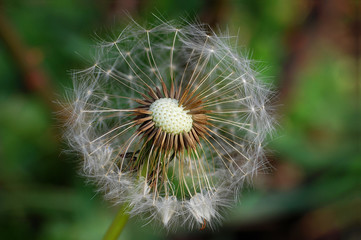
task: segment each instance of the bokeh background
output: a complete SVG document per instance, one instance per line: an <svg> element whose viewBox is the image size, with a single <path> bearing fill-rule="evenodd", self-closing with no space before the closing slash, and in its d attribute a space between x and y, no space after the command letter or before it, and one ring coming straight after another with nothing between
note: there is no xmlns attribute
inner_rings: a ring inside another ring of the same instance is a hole
<svg viewBox="0 0 361 240"><path fill-rule="evenodd" d="M153 21L152 13L171 19L185 17L190 19L197 18L215 28L228 29L231 35L239 35L239 45L249 49L253 58L258 61L265 81L272 82L279 93L277 105L279 127L268 147L271 151L268 157L273 167L268 173L260 174L253 188L245 189L240 202L226 215L224 225L214 232L208 231L181 232L176 234L162 232L159 226L147 225L142 219L132 218L122 234L120 239L339 239L361 239L361 206L360 189L361 160L360 127L361 123L360 106L360 28L360 2L356 0L238 0L184 0L180 1L162 0L0 0L0 239L31 239L54 240L101 239L117 210L94 193L94 186L88 185L78 173L79 160L64 151L68 148L61 138L61 119L54 113L60 110L55 100L62 99L66 88L71 87L70 70L85 67L96 39L128 21L125 11L138 21Z"/></svg>

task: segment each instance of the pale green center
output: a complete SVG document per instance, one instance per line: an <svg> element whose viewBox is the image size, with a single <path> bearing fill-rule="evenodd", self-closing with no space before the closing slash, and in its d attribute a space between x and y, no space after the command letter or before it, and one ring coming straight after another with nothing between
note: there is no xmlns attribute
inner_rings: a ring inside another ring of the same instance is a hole
<svg viewBox="0 0 361 240"><path fill-rule="evenodd" d="M150 106L150 111L152 111L152 115L155 126L160 127L164 131L168 133L178 134L184 132L189 132L192 128L193 121L191 115L187 114L190 110L184 110L183 106L178 106L178 100L169 98L161 98L153 102Z"/></svg>

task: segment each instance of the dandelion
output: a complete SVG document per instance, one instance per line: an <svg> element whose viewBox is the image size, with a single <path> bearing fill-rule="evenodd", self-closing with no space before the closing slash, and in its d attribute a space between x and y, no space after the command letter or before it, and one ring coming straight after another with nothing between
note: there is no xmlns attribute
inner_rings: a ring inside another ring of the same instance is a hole
<svg viewBox="0 0 361 240"><path fill-rule="evenodd" d="M265 165L264 150L264 139L273 129L273 120L269 113L269 104L271 92L268 86L257 79L257 72L253 70L252 61L231 45L231 36L219 36L204 25L172 22L161 22L148 28L143 27L134 21L110 41L103 41L97 46L94 61L90 67L74 74L74 89L71 94L68 128L66 136L73 148L79 152L84 160L82 168L85 175L98 186L99 191L115 204L126 204L130 216L141 215L147 219L161 222L167 228L182 226L202 228L215 226L221 219L221 212L235 200L245 183L250 183L254 175Z"/></svg>

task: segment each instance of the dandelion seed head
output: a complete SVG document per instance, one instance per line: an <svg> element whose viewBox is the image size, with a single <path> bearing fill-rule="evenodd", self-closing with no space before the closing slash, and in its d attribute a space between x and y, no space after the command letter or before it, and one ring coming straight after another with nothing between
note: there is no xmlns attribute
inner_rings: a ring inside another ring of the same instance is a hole
<svg viewBox="0 0 361 240"><path fill-rule="evenodd" d="M269 112L272 108L270 102L272 92L269 86L259 80L258 73L254 70L252 61L230 43L231 38L226 35L218 36L215 32L209 33L205 25L173 22L160 22L149 29L134 22L117 34L117 38L100 43L95 52L96 64L73 75L74 89L70 94L69 120L65 135L71 146L83 156L82 168L84 175L98 186L98 191L115 204L128 204L130 215L148 215L150 219L156 219L168 228L204 226L212 228L220 221L222 211L236 201L245 184L250 184L259 171L265 169L267 164L264 147L266 136L274 130L274 120Z"/></svg>

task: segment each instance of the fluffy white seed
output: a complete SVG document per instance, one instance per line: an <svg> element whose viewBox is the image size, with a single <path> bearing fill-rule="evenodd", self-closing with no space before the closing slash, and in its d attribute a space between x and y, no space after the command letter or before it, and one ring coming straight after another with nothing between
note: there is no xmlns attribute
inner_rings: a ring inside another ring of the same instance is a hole
<svg viewBox="0 0 361 240"><path fill-rule="evenodd" d="M161 217L162 223L166 226L167 226L174 213L176 213L177 207L177 201L176 197L172 196L173 197L167 197L163 199L158 202L157 207L159 213Z"/></svg>
<svg viewBox="0 0 361 240"><path fill-rule="evenodd" d="M198 223L203 224L204 220L208 221L212 220L210 219L215 216L216 212L212 205L212 201L209 197L202 194L198 193L190 199L189 203L191 212L192 212L194 217Z"/></svg>

